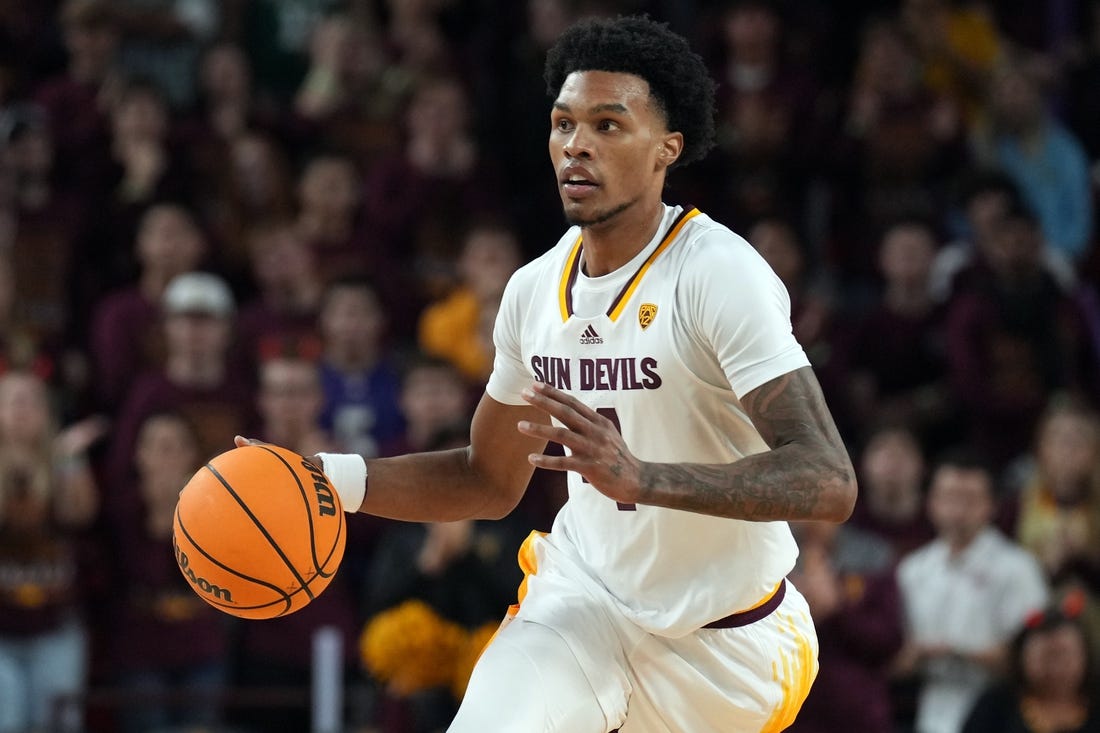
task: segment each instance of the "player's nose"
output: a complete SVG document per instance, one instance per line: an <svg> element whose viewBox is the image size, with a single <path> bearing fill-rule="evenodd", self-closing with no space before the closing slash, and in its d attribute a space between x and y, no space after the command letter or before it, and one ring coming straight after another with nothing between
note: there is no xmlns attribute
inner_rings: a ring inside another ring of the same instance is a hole
<svg viewBox="0 0 1100 733"><path fill-rule="evenodd" d="M568 158L592 159L594 150L588 137L583 134L579 128L565 141L563 148L564 155Z"/></svg>

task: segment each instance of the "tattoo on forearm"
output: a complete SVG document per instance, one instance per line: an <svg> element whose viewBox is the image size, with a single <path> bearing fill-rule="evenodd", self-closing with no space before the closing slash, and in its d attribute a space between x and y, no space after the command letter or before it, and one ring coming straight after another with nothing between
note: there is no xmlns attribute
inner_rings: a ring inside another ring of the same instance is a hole
<svg viewBox="0 0 1100 733"><path fill-rule="evenodd" d="M847 512L839 507L850 505L854 481L852 467L815 379L808 367L775 379L748 394L742 403L757 429L772 450L728 465L684 464L651 464L643 474L643 502L708 514L760 521L795 519L833 518Z"/></svg>

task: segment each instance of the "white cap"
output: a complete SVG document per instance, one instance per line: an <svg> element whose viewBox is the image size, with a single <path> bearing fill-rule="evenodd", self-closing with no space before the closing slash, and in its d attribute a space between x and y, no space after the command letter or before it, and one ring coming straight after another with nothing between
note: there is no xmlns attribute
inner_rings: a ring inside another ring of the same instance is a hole
<svg viewBox="0 0 1100 733"><path fill-rule="evenodd" d="M163 295L162 306L164 313L169 315L184 314L203 314L224 317L232 315L235 309L234 297L225 281L217 275L206 272L188 272L177 276L170 281Z"/></svg>

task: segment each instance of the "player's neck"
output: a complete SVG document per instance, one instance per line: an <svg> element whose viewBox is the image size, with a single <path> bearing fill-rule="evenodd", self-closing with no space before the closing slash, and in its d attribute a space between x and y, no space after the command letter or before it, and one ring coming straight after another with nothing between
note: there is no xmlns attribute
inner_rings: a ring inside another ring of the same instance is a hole
<svg viewBox="0 0 1100 733"><path fill-rule="evenodd" d="M631 260L651 241L662 221L665 211L664 204L658 199L655 203L643 206L632 207L606 223L583 228L583 272L590 277L598 277L614 271Z"/></svg>

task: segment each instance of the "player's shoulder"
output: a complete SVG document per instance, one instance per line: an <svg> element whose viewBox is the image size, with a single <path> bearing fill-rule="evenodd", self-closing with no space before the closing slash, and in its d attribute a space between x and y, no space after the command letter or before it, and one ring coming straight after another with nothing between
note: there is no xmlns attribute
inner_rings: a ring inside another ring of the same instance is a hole
<svg viewBox="0 0 1100 733"><path fill-rule="evenodd" d="M770 272L770 268L753 246L742 236L704 212L700 212L686 221L680 235L682 243L679 254L685 267L696 269L703 273L718 270L723 271L727 268L752 271L762 266Z"/></svg>

